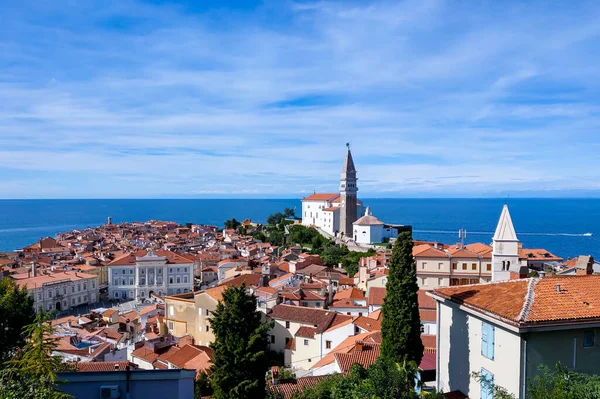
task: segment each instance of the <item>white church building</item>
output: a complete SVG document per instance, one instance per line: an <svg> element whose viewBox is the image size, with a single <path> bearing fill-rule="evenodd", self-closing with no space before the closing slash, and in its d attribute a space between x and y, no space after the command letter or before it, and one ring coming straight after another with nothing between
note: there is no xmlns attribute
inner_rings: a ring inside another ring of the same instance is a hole
<svg viewBox="0 0 600 399"><path fill-rule="evenodd" d="M371 244L384 242L385 238L395 238L398 234L398 226L388 225L373 216L369 208L365 211L362 202L357 197L358 187L357 183L356 170L349 146L341 173L339 193L315 193L302 199L302 224L306 226L314 226L335 237L343 237L349 240L353 240L358 244ZM362 217L357 217L364 213Z"/></svg>
<svg viewBox="0 0 600 399"><path fill-rule="evenodd" d="M316 226L332 236L337 236L352 237L353 233L353 227L352 223L357 220L358 212L362 213L362 202L357 199L357 191L358 191L356 171L349 145L341 172L340 189L339 193L315 193L302 199L302 224L306 226Z"/></svg>
<svg viewBox="0 0 600 399"><path fill-rule="evenodd" d="M390 238L397 238L399 229L393 226L387 225L371 214L370 207L367 207L364 216L363 216L353 223L354 229L354 241L358 244L370 244L381 243Z"/></svg>
<svg viewBox="0 0 600 399"><path fill-rule="evenodd" d="M504 205L492 242L492 281L503 281L510 280L510 272L519 273L521 268L519 257L519 242L510 214L508 206Z"/></svg>

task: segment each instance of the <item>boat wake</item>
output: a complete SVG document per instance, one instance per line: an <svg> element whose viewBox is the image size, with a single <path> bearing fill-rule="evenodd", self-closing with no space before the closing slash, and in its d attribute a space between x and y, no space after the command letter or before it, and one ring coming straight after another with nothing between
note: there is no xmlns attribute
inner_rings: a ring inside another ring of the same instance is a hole
<svg viewBox="0 0 600 399"><path fill-rule="evenodd" d="M579 237L592 237L594 234L587 232L589 233L517 233L518 235L533 236L556 236ZM458 229L457 231L437 230L413 230L413 232L418 233L444 234L450 234L454 235L458 234ZM467 229L467 233L473 235L494 235L494 232L486 232L468 231Z"/></svg>

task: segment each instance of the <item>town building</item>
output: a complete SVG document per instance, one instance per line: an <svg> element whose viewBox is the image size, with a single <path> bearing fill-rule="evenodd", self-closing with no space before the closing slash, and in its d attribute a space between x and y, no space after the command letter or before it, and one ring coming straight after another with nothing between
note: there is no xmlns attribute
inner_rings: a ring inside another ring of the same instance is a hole
<svg viewBox="0 0 600 399"><path fill-rule="evenodd" d="M143 398L147 397L181 399L186 399L194 397L194 383L196 376L195 371L179 369L163 370L145 370L121 369L121 364L113 365L113 371L107 371L99 367L97 371L80 372L76 371L70 372L62 372L58 374L58 390L75 398Z"/></svg>
<svg viewBox="0 0 600 399"><path fill-rule="evenodd" d="M357 219L357 215L362 212L362 203L357 198L357 193L358 189L356 171L351 152L349 147L348 147L341 174L339 193L315 193L302 199L302 224L306 226L316 226L332 236L341 236L353 238L353 224Z"/></svg>
<svg viewBox="0 0 600 399"><path fill-rule="evenodd" d="M134 253L127 253L109 263L109 299L126 299L147 300L153 292L159 296L176 294L193 291L193 261L175 253L161 249L155 250L150 249L146 250L140 250Z"/></svg>
<svg viewBox="0 0 600 399"><path fill-rule="evenodd" d="M573 371L590 374L600 374L600 364L597 360L600 354L597 338L600 328L600 275L582 275L554 277L521 279L483 284L442 288L431 291L430 295L437 303L437 345L438 362L437 389L447 392L458 391L473 399L492 397L488 381L503 387L518 398L524 399L527 394L527 382L538 374L540 364L552 368L559 362ZM475 371L485 378L483 383L472 376Z"/></svg>
<svg viewBox="0 0 600 399"><path fill-rule="evenodd" d="M372 215L370 207L367 207L364 215L353 223L353 239L358 244L370 244L381 243L398 237L398 228L390 225L387 225Z"/></svg>
<svg viewBox="0 0 600 399"><path fill-rule="evenodd" d="M50 310L64 311L80 305L91 303L98 301L99 295L99 290L98 277L95 275L73 271L56 271L46 270L42 271L37 269L35 263L32 263L31 270L27 273L15 274L10 275L20 288L26 287L29 293L34 299L34 308L37 310L52 311Z"/></svg>

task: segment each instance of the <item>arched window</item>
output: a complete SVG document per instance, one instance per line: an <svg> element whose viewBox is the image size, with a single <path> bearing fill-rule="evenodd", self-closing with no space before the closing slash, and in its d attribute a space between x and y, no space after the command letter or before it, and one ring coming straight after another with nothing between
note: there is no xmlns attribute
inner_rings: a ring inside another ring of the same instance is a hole
<svg viewBox="0 0 600 399"><path fill-rule="evenodd" d="M114 292L115 299L116 298L120 297L119 296L119 293L118 292Z"/></svg>

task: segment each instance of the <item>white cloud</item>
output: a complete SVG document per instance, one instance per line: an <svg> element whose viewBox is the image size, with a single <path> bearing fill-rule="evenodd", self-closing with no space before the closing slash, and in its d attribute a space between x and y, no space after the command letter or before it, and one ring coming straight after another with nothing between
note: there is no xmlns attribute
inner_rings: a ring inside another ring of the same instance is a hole
<svg viewBox="0 0 600 399"><path fill-rule="evenodd" d="M88 173L104 188L103 196L123 196L259 194L274 195L335 189L345 142L351 141L365 196L406 192L443 193L538 190L598 189L596 164L599 84L594 40L599 34L596 9L581 5L566 11L547 7L545 18L528 5L464 7L442 1L373 2L349 4L323 1L312 3L271 3L250 11L211 10L198 14L178 7L122 2L93 13L87 4L73 4L60 10L46 3L35 20L26 17L26 5L12 7L10 34L0 38L0 47L12 63L0 76L0 178L11 183L8 197L68 196L75 176ZM79 196L97 196L101 191L90 185L81 186ZM44 172L43 184L28 177L35 171ZM129 23L128 29L114 27ZM49 18L56 12L62 19Z"/></svg>

